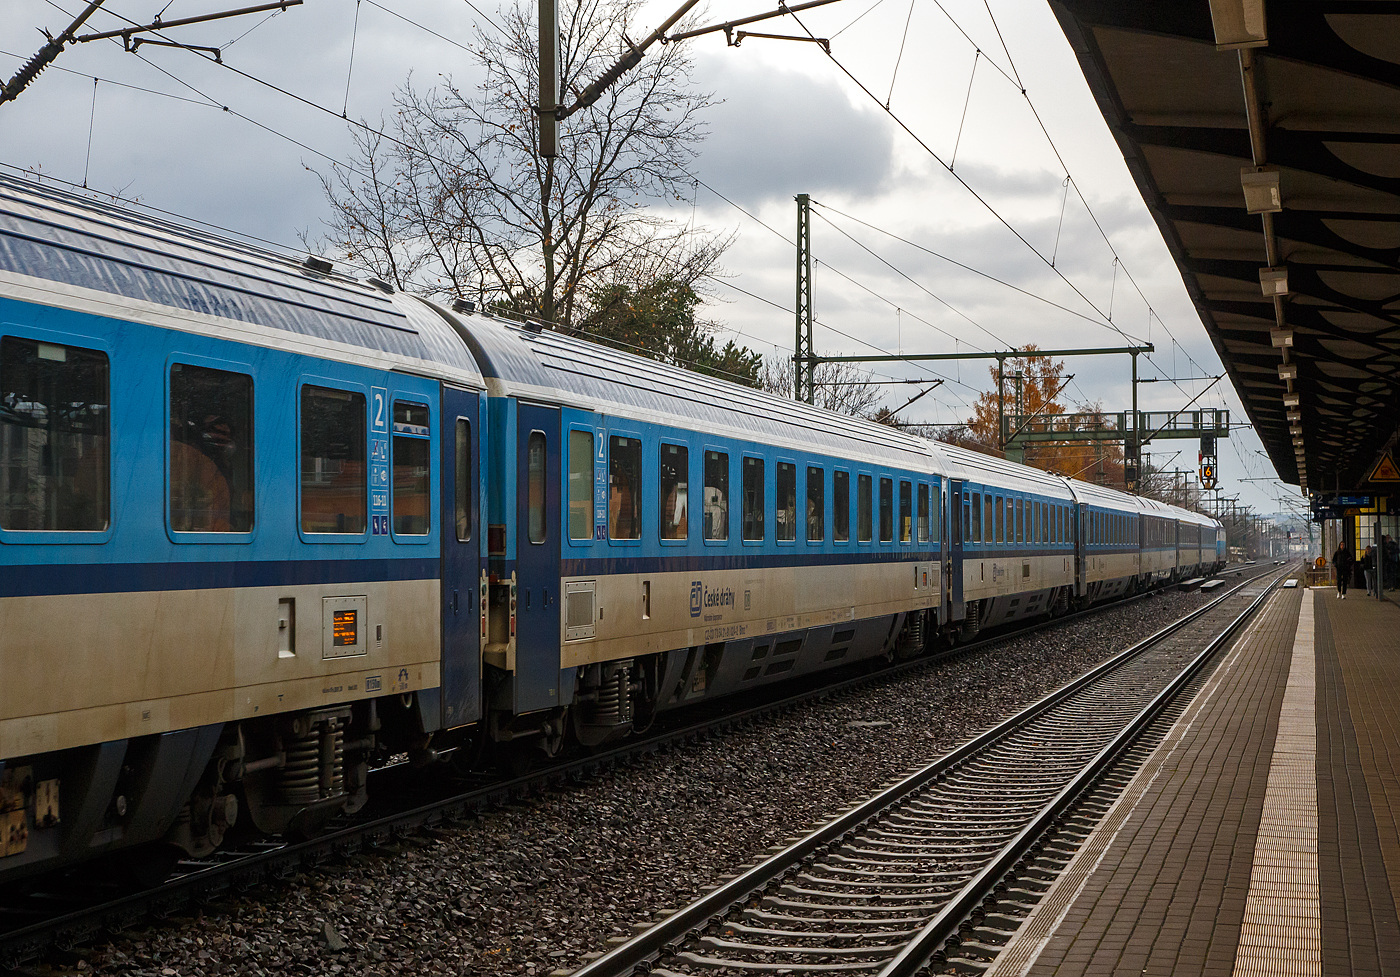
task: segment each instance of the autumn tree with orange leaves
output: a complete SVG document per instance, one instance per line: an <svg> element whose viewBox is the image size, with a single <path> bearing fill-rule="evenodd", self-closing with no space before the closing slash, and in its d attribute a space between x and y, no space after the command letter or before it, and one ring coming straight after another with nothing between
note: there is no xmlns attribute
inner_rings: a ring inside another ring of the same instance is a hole
<svg viewBox="0 0 1400 977"><path fill-rule="evenodd" d="M1107 420L1100 402L1089 404L1077 403L1069 413L1060 399L1068 381L1063 362L1036 353L1037 345L1029 344L1021 348L1027 355L1005 361L1002 377L1001 411L1007 414L1034 415L1036 426L1049 423L1054 431L1058 426L1055 418L1070 413L1098 415L1094 420L1101 423ZM1056 441L1026 443L1022 463L1090 482L1116 487L1124 486L1123 447L1120 442ZM974 406L974 414L962 429L950 429L939 435L942 440L996 456L1004 455L998 447L998 410L997 368L989 367L992 389L981 394Z"/></svg>

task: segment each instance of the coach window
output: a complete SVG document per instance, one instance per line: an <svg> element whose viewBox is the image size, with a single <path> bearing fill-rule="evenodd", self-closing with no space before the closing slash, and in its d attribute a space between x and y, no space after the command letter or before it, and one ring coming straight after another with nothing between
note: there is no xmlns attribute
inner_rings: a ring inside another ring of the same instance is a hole
<svg viewBox="0 0 1400 977"><path fill-rule="evenodd" d="M609 445L609 499L610 537L615 540L627 540L640 539L641 529L641 443L639 439L611 435Z"/></svg>
<svg viewBox="0 0 1400 977"><path fill-rule="evenodd" d="M850 542L850 507L849 472L836 469L833 473L833 515L834 519L833 538L835 542Z"/></svg>
<svg viewBox="0 0 1400 977"><path fill-rule="evenodd" d="M0 340L0 469L7 485L0 495L0 529L30 531L103 531L109 526L109 418L110 410L108 357L100 351L39 342L8 336Z"/></svg>
<svg viewBox="0 0 1400 977"><path fill-rule="evenodd" d="M929 541L930 525L930 513L929 509L930 501L930 490L928 484L920 483L918 487L917 532L918 542L923 543Z"/></svg>
<svg viewBox="0 0 1400 977"><path fill-rule="evenodd" d="M792 463L778 462L775 471L775 538L779 541L795 541L796 535L797 491L796 478L796 466Z"/></svg>
<svg viewBox="0 0 1400 977"><path fill-rule="evenodd" d="M423 405L395 400L393 408L393 531L401 535L427 535L430 529L430 446L429 409Z"/></svg>
<svg viewBox="0 0 1400 977"><path fill-rule="evenodd" d="M899 488L899 512L898 516L899 538L900 543L910 543L913 538L913 531L912 486L910 482L901 480Z"/></svg>
<svg viewBox="0 0 1400 977"><path fill-rule="evenodd" d="M940 528L942 521L942 502L941 487L935 486L932 491L932 501L931 538L933 542L938 542L940 538Z"/></svg>
<svg viewBox="0 0 1400 977"><path fill-rule="evenodd" d="M707 450L704 454L704 494L703 498L704 534L706 540L727 541L729 537L729 454Z"/></svg>
<svg viewBox="0 0 1400 977"><path fill-rule="evenodd" d="M873 490L872 475L858 475L857 508L857 536L858 542L865 543L871 542L873 537Z"/></svg>
<svg viewBox="0 0 1400 977"><path fill-rule="evenodd" d="M994 512L989 520L989 530L993 524L995 526L994 535L995 542L1002 543L1005 541L1004 534L1004 516L1003 497L997 496L993 501L989 495L988 499L994 506Z"/></svg>
<svg viewBox="0 0 1400 977"><path fill-rule="evenodd" d="M880 542L885 543L892 542L894 537L894 514L893 479L882 477L880 483L879 515L880 523Z"/></svg>
<svg viewBox="0 0 1400 977"><path fill-rule="evenodd" d="M470 422L464 418L458 418L455 427L455 515L456 538L460 542L470 541L472 530L472 522L470 464L471 439L470 434Z"/></svg>
<svg viewBox="0 0 1400 977"><path fill-rule="evenodd" d="M761 541L765 538L764 511L764 459L744 456L742 464L742 539L746 541Z"/></svg>
<svg viewBox="0 0 1400 977"><path fill-rule="evenodd" d="M806 492L807 538L808 542L818 542L824 540L824 468L808 466L806 474L807 479Z"/></svg>
<svg viewBox="0 0 1400 977"><path fill-rule="evenodd" d="M531 431L527 441L527 539L532 544L540 544L546 541L545 485L546 471L546 439L544 433L539 431Z"/></svg>
<svg viewBox="0 0 1400 977"><path fill-rule="evenodd" d="M1006 541L1009 545L1015 543L1015 532L1016 530L1013 497L1006 497L1004 505L1006 524Z"/></svg>
<svg viewBox="0 0 1400 977"><path fill-rule="evenodd" d="M1017 544L1026 542L1025 527L1024 499L1018 498L1015 501L1016 527L1016 540Z"/></svg>
<svg viewBox="0 0 1400 977"><path fill-rule="evenodd" d="M569 433L568 490L568 527L570 540L591 540L594 536L593 513L594 491L594 437L592 431L571 429Z"/></svg>
<svg viewBox="0 0 1400 977"><path fill-rule="evenodd" d="M660 535L663 540L685 540L688 536L688 447L663 443L660 446Z"/></svg>
<svg viewBox="0 0 1400 977"><path fill-rule="evenodd" d="M972 492L971 511L972 520L968 540L976 542L982 542L982 535L983 509L981 493Z"/></svg>
<svg viewBox="0 0 1400 977"><path fill-rule="evenodd" d="M253 442L252 377L243 374L176 363L170 369L169 513L171 529L178 532L243 533L253 529Z"/></svg>
<svg viewBox="0 0 1400 977"><path fill-rule="evenodd" d="M305 533L362 534L366 527L366 399L363 393L305 385L301 397L301 528Z"/></svg>

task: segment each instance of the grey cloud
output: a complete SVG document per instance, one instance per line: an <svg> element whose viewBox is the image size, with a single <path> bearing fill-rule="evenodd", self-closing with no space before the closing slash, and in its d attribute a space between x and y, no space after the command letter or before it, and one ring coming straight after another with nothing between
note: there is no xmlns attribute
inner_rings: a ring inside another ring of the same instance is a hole
<svg viewBox="0 0 1400 977"><path fill-rule="evenodd" d="M724 101L708 112L710 131L696 166L701 177L732 198L749 205L802 193L840 192L860 196L878 194L893 176L892 134L888 122L867 111L855 109L834 82L815 82L807 76L746 62L743 50L727 49L720 54L697 56L696 81Z"/></svg>

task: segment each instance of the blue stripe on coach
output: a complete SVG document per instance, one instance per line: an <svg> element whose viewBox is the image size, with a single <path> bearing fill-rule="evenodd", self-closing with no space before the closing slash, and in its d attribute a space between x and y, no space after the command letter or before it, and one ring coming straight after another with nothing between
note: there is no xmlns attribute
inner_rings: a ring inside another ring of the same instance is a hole
<svg viewBox="0 0 1400 977"><path fill-rule="evenodd" d="M439 561L435 559L386 559L101 564L0 566L0 592L7 597L190 590L439 579Z"/></svg>

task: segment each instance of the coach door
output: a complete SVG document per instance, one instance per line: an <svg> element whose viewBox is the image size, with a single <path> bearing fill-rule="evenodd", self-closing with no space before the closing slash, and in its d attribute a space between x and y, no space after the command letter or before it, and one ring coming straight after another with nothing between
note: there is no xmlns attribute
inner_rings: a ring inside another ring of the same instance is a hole
<svg viewBox="0 0 1400 977"><path fill-rule="evenodd" d="M1087 590L1087 581L1086 566L1089 525L1089 515L1086 503L1078 503L1074 508L1076 515L1074 530L1074 546L1075 592L1077 596L1084 596Z"/></svg>
<svg viewBox="0 0 1400 977"><path fill-rule="evenodd" d="M559 705L560 636L559 583L560 540L560 418L559 409L519 403L517 427L517 531L516 535L517 619L515 686L515 710L518 715Z"/></svg>
<svg viewBox="0 0 1400 977"><path fill-rule="evenodd" d="M948 482L947 503L940 518L945 519L943 537L948 547L947 571L945 575L947 594L948 620L957 621L964 620L965 614L963 567L963 528L961 516L963 505L962 497L963 481L954 479Z"/></svg>
<svg viewBox="0 0 1400 977"><path fill-rule="evenodd" d="M480 500L480 394L444 386L442 399L441 476L442 600L442 723L448 728L480 720L481 633L483 629L482 570L479 510Z"/></svg>

